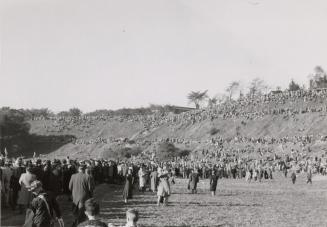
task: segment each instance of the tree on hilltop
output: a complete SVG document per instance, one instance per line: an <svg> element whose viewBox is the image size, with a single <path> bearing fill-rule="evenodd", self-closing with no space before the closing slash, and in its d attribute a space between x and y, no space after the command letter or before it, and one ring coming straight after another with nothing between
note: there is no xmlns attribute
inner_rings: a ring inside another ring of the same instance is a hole
<svg viewBox="0 0 327 227"><path fill-rule="evenodd" d="M76 108L71 108L69 111L70 116L73 117L80 117L82 115L82 111L80 109Z"/></svg>
<svg viewBox="0 0 327 227"><path fill-rule="evenodd" d="M187 97L190 103L194 103L197 110L198 109L200 108L200 103L202 102L208 97L207 92L208 90L203 91L205 92L195 91L191 91L188 95Z"/></svg>
<svg viewBox="0 0 327 227"><path fill-rule="evenodd" d="M299 84L295 83L293 79L292 79L289 85L289 91L296 91L301 89Z"/></svg>
<svg viewBox="0 0 327 227"><path fill-rule="evenodd" d="M218 100L217 97L211 97L213 98L208 98L208 107L211 108L216 105Z"/></svg>
<svg viewBox="0 0 327 227"><path fill-rule="evenodd" d="M236 81L234 81L230 83L226 89L225 89L228 94L229 100L231 100L236 91L239 90L240 84L240 82Z"/></svg>
<svg viewBox="0 0 327 227"><path fill-rule="evenodd" d="M255 78L250 82L248 95L252 97L255 96L261 95L269 89L269 87L265 82L265 81L259 78Z"/></svg>
<svg viewBox="0 0 327 227"><path fill-rule="evenodd" d="M321 88L327 88L327 74L325 70L320 66L316 66L314 69L314 73L309 75L310 81L310 89Z"/></svg>
<svg viewBox="0 0 327 227"><path fill-rule="evenodd" d="M7 108L1 108L0 111L0 152L1 150L2 152L5 147L13 146L12 142L16 140L18 138L22 138L27 136L29 132L30 128L30 124L26 121L26 116L24 112L18 110Z"/></svg>

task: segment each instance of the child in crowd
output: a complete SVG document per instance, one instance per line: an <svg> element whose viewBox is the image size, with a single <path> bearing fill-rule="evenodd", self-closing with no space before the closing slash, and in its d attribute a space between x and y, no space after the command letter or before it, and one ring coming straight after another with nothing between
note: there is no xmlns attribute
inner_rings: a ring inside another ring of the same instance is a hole
<svg viewBox="0 0 327 227"><path fill-rule="evenodd" d="M128 211L127 209L126 216L126 223L127 221L126 225L122 226L118 226L121 227L138 227L137 223L139 216L139 214L137 210L133 209L129 209ZM115 225L114 225L110 223L109 222L108 227L115 227Z"/></svg>

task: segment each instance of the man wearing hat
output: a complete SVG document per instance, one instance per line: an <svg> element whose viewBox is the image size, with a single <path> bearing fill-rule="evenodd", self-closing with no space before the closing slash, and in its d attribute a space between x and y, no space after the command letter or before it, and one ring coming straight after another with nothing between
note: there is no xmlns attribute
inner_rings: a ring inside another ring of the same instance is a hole
<svg viewBox="0 0 327 227"><path fill-rule="evenodd" d="M72 175L69 184L69 189L72 193L73 205L73 213L75 217L74 221L73 226L77 226L80 223L86 220L86 217L84 211L84 204L87 199L91 198L93 194L94 186L92 182L91 176L85 174L85 170L86 166L83 164L81 164L78 169L78 173Z"/></svg>
<svg viewBox="0 0 327 227"><path fill-rule="evenodd" d="M8 159L4 160L1 160L0 167L1 165L1 170L2 174L1 179L2 189L3 197L2 204L4 207L8 207L10 203L10 198L9 194L10 190L10 182L13 172L11 168L10 167L10 163Z"/></svg>
<svg viewBox="0 0 327 227"><path fill-rule="evenodd" d="M54 218L53 211L54 211L60 226L64 226L63 220L61 217L61 213L57 202L54 196L49 191L48 193L43 190L41 181L35 180L31 184L27 189L34 194L35 198L31 201L30 208L32 212L27 212L24 227L30 226L41 227L52 227Z"/></svg>

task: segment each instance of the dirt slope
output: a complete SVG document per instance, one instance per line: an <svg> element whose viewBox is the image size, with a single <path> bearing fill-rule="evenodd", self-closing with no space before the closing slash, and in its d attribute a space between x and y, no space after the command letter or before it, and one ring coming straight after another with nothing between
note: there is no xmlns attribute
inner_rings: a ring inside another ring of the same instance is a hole
<svg viewBox="0 0 327 227"><path fill-rule="evenodd" d="M31 121L31 133L38 135L56 136L61 135L74 135L77 139L86 141L93 140L97 138L127 138L139 141L172 138L181 138L189 140L193 140L204 141L213 137L220 136L227 138L233 138L238 134L244 136L257 138L265 136L278 137L301 135L327 135L327 116L320 113L308 113L296 115L293 117L286 117L282 115L271 115L252 120L248 120L244 118L232 119L217 119L213 121L207 120L194 124L188 123L186 124L178 123L174 125L168 124L146 131L142 122L123 122L116 120L82 123L84 124L69 125L64 129L59 131L55 122L49 120ZM111 143L105 144L100 143L83 145L69 143L50 153L50 157L63 156L68 155L82 157L98 157L102 150L111 148ZM215 128L220 131L212 137L209 133L211 128ZM316 144L315 146L319 151L323 145ZM191 146L191 149L200 148L199 146Z"/></svg>

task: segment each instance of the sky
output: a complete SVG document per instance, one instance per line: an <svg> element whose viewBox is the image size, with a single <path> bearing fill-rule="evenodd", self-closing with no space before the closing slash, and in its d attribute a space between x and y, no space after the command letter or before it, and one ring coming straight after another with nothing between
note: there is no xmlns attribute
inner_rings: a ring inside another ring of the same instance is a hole
<svg viewBox="0 0 327 227"><path fill-rule="evenodd" d="M327 70L327 31L325 26L327 19L327 1L321 0L124 0L0 0L0 106L9 106L13 108L48 108L54 111L67 110L75 106L86 112L102 109L116 109L126 107L144 107L150 104L166 104L184 106L192 106L188 103L187 94L191 91L200 91L207 90L211 97L222 93L231 81L241 81L244 87L254 78L261 77L272 88L279 86L285 89L292 78L298 83L308 85L308 76L318 64Z"/></svg>

